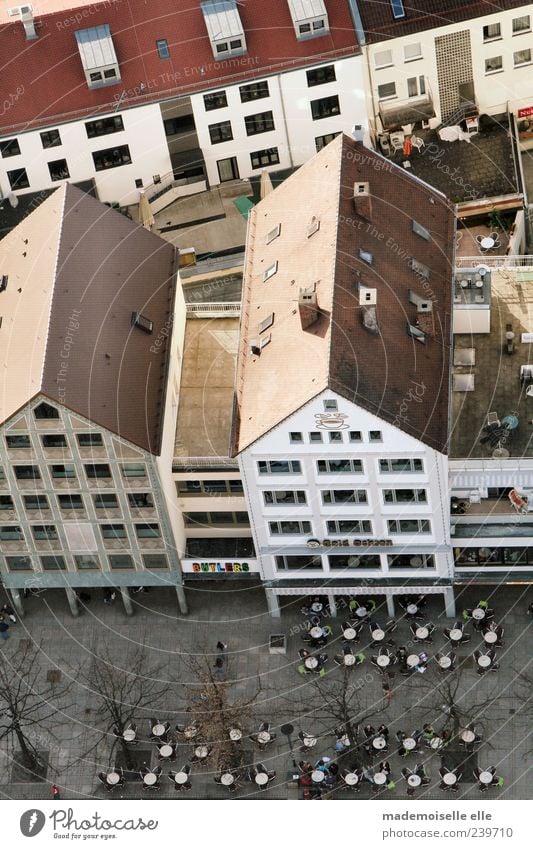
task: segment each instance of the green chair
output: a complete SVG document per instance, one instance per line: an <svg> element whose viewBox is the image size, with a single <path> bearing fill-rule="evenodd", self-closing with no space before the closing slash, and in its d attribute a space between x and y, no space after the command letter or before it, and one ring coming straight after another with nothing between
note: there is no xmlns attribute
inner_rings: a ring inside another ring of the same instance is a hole
<svg viewBox="0 0 533 849"><path fill-rule="evenodd" d="M497 779L496 786L499 787L503 787L505 782L503 777L498 776Z"/></svg>
<svg viewBox="0 0 533 849"><path fill-rule="evenodd" d="M480 600L478 603L478 608L483 609L484 609L488 608L489 604L488 601L484 600Z"/></svg>
<svg viewBox="0 0 533 849"><path fill-rule="evenodd" d="M319 677L324 677L326 674L326 670L323 668L321 668L319 672Z"/></svg>
<svg viewBox="0 0 533 849"><path fill-rule="evenodd" d="M302 664L298 666L298 672L302 675L306 675L308 671L305 666L306 665Z"/></svg>
<svg viewBox="0 0 533 849"><path fill-rule="evenodd" d="M358 665L362 664L366 660L366 656L364 653L360 652L361 653L356 654L356 665Z"/></svg>
<svg viewBox="0 0 533 849"><path fill-rule="evenodd" d="M330 636L332 636L333 632L331 626L329 625L325 625L324 628L325 635L329 637Z"/></svg>

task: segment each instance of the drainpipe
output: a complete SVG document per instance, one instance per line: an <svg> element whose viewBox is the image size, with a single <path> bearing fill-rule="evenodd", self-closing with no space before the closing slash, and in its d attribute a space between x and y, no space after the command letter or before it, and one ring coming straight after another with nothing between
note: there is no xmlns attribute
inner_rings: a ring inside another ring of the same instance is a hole
<svg viewBox="0 0 533 849"><path fill-rule="evenodd" d="M281 106L285 131L286 140L290 164L291 170L294 166L288 130L288 126L286 118L286 113L283 95L283 90L281 80L282 76L280 73L278 76L278 82Z"/></svg>

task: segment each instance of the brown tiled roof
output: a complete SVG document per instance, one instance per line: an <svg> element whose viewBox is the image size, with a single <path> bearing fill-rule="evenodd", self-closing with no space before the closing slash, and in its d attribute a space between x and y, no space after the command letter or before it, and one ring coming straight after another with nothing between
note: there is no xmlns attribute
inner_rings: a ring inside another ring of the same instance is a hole
<svg viewBox="0 0 533 849"><path fill-rule="evenodd" d="M49 318L44 326L45 349L40 349L41 362L33 362L33 371L40 379L27 390L24 404L39 392L154 454L159 454L168 358L167 336L159 334L168 324L173 309L175 290L175 250L173 246L67 183L41 205L28 219L48 215L49 226L55 229L53 251L55 266L47 266L47 277L52 276L52 291L39 312ZM21 254L18 264L22 295L32 301L39 298L43 283L50 289L50 281L41 278L41 266L36 260L27 265ZM12 334L32 337L34 330L19 303L9 321ZM131 325L131 312L140 312L153 322L153 332L149 334ZM2 243L3 248L11 237L21 239L25 225L24 221ZM10 363L9 350L3 358L9 366L23 370L22 364ZM4 412L15 412L8 404Z"/></svg>
<svg viewBox="0 0 533 849"><path fill-rule="evenodd" d="M343 135L335 140L258 205L251 213L245 270L241 340L237 372L237 411L233 450L238 453L328 387L437 450L445 452L448 438L448 379L451 336L451 285L455 223L454 210L444 196L387 160ZM298 310L298 290L315 282L321 318L303 331ZM359 296L359 283L377 290L378 335L371 334L363 325ZM259 338L257 323L274 312L271 341L257 357L250 352L250 341ZM355 214L353 196L355 183L368 183L372 206L364 218ZM409 290L433 302L432 318L418 314L409 297ZM424 345L407 334L407 324L415 325L417 318L428 331ZM410 267L411 256L431 270L427 284ZM412 231L413 218L432 233L429 241ZM319 231L308 239L306 230L312 215L320 219ZM263 272L277 259L279 271L265 283ZM280 236L266 245L266 234L280 223ZM372 266L358 257L359 248L372 254Z"/></svg>
<svg viewBox="0 0 533 849"><path fill-rule="evenodd" d="M403 0L405 17L397 20L393 17L390 0L357 0L363 26L368 43L373 43L468 20L530 5L521 0L469 0Z"/></svg>

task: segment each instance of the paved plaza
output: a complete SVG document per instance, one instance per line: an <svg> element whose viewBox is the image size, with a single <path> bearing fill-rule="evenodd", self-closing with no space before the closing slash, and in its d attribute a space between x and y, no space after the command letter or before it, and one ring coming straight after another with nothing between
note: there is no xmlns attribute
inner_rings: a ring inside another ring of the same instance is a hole
<svg viewBox="0 0 533 849"><path fill-rule="evenodd" d="M152 663L163 664L166 694L153 710L135 718L142 741L138 755L156 763L154 743L148 742L149 715L170 721L172 727L187 718L185 685L191 680L186 661L189 654L214 653L218 639L228 644L229 662L226 678L236 699L242 699L261 687L253 720L244 730L255 733L261 721L269 720L278 737L265 751L259 752L247 738L242 739L245 762L262 762L277 775L265 792L246 781L234 795L213 781L214 765L192 766L192 791L179 795L165 776L157 794L143 789L139 781L130 781L110 798L211 798L295 799L302 795L290 778L295 771L286 739L278 728L285 722L293 723L294 758L315 761L324 756L334 757L334 720L325 709L314 715L308 707L317 703L315 676L301 676L297 669L306 619L299 610L304 599L289 598L280 621L268 616L263 590L248 582L195 582L188 591L190 615L180 618L173 588L134 595L135 615L127 617L118 597L113 606L105 605L99 591L93 591L78 620L71 617L65 597L59 590L26 599L26 618L10 628L10 639L1 645L7 661L23 639L42 641L42 674L46 677L51 670L61 670L61 685L71 676L74 683L69 707L52 721L54 733L61 739L59 746L41 732L33 741L39 750L51 750L54 763L45 783L12 781L13 771L7 752L0 752L1 797L25 799L49 798L51 782L61 785L63 799L109 798L96 776L111 765L112 733L94 748L97 699L81 682L97 641L104 639L119 667L133 644L145 643ZM490 588L458 588L458 611L475 605L482 593L496 610L496 620L505 626L504 647L498 650L499 671L478 676L471 657L482 638L468 625L473 640L456 651L462 667L461 687L466 699L479 704L498 697L482 717L484 740L476 756L480 767L494 765L506 784L481 795L466 767L459 791L451 796L438 790L440 755L425 748L423 754L402 759L397 754L396 730L411 731L430 721L438 731L446 716L430 704L436 700L425 684L425 675L391 675L392 701L386 705L383 696L383 678L370 663L371 650L366 627L356 650L365 652L366 662L349 673L365 713L374 727L384 722L390 729L388 758L397 787L382 794L388 799L406 799L406 785L399 770L422 760L431 777L430 785L417 790L416 798L432 800L442 798L527 799L530 788L527 775L531 715L521 712L515 671L526 668L531 656L531 625L525 611L530 601L526 587ZM327 646L327 676L319 681L341 686L342 673L332 661L341 648L340 634L343 614L330 621L334 633ZM425 613L437 625L432 646L425 647L431 656L442 648L449 649L441 630L453 622L445 618L438 599L430 597ZM270 655L268 648L269 634L282 633L288 637L287 655ZM298 730L319 735L318 745L308 755L299 752ZM408 623L398 616L399 627L393 636L396 645L412 646ZM365 781L358 796L338 787L327 798L371 798L371 785ZM189 761L192 747L181 744L171 770ZM388 618L383 604L373 617L383 625ZM361 766L367 766L365 755L358 759ZM170 769L163 763L163 777Z"/></svg>

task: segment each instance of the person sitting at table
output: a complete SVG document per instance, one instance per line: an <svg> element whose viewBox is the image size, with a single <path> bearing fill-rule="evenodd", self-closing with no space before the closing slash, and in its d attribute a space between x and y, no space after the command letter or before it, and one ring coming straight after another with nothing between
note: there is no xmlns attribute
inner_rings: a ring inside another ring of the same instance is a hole
<svg viewBox="0 0 533 849"><path fill-rule="evenodd" d="M304 660L312 654L306 649L302 648L301 647L298 651L299 659Z"/></svg>
<svg viewBox="0 0 533 849"><path fill-rule="evenodd" d="M253 742L258 746L260 750L264 750L276 737L276 734L270 732L270 722L266 721L261 723L257 732L253 734L249 735L249 739ZM259 736L265 734L269 735L269 739L265 740L259 739Z"/></svg>
<svg viewBox="0 0 533 849"><path fill-rule="evenodd" d="M489 633L495 633L497 638L493 645L496 647L503 647L503 641L504 629L502 625L497 625L493 622L489 622L482 630L483 635Z"/></svg>
<svg viewBox="0 0 533 849"><path fill-rule="evenodd" d="M389 736L389 730L387 726L385 724L381 724L378 728L376 734L376 736L381 736L385 738L388 742Z"/></svg>
<svg viewBox="0 0 533 849"><path fill-rule="evenodd" d="M428 654L425 652L421 652L419 655L419 662L415 665L414 670L417 672L422 674L426 671L429 658Z"/></svg>
<svg viewBox="0 0 533 849"><path fill-rule="evenodd" d="M432 739L437 735L433 727L430 723L426 723L423 725L422 736L430 741Z"/></svg>
<svg viewBox="0 0 533 849"><path fill-rule="evenodd" d="M437 662L442 673L450 672L455 670L455 663L457 656L455 652L451 652L444 654L440 652L436 652L435 658ZM440 660L445 657L449 657L451 662L449 666L444 667L440 666Z"/></svg>
<svg viewBox="0 0 533 849"><path fill-rule="evenodd" d="M160 740L164 740L170 728L170 722L162 722L155 718L150 718L150 739ZM162 734L154 734L154 728L159 725L163 725L164 730Z"/></svg>
<svg viewBox="0 0 533 849"><path fill-rule="evenodd" d="M298 737L302 744L300 751L305 752L303 753L310 751L317 743L317 737L310 732L298 731Z"/></svg>
<svg viewBox="0 0 533 849"><path fill-rule="evenodd" d="M353 652L351 649L344 647L342 654L338 654L334 656L334 662L339 666L346 666L344 659L348 654L353 656Z"/></svg>
<svg viewBox="0 0 533 849"><path fill-rule="evenodd" d="M376 772L383 772L387 777L391 775L391 770L390 763L387 761L383 761L378 763L378 765L376 769Z"/></svg>

